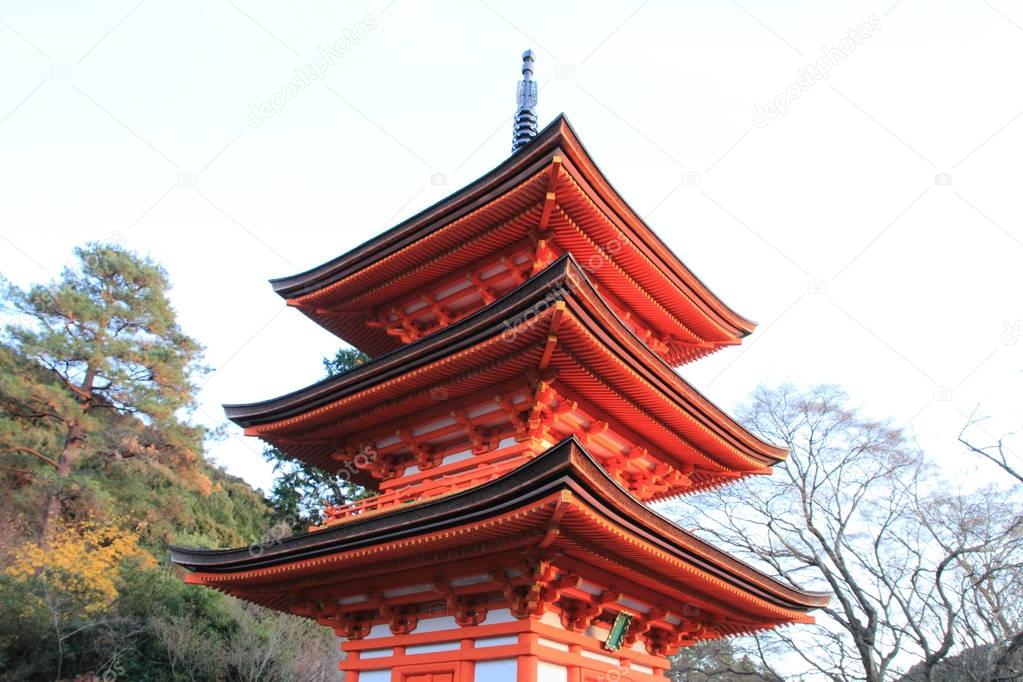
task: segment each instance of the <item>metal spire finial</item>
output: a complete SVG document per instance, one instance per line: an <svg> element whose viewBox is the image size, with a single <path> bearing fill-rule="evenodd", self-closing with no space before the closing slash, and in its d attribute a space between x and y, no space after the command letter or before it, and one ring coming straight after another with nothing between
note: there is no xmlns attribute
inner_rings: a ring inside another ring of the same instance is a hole
<svg viewBox="0 0 1023 682"><path fill-rule="evenodd" d="M518 83L517 96L517 110L514 121L512 153L516 152L524 146L537 135L538 130L536 110L537 98L537 84L532 78L535 58L532 50L526 50L522 56L523 61L522 68L523 79Z"/></svg>

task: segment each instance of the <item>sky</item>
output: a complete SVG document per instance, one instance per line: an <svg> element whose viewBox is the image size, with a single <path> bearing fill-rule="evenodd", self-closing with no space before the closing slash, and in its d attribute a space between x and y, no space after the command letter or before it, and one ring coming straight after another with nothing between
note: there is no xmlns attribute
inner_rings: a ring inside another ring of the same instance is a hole
<svg viewBox="0 0 1023 682"><path fill-rule="evenodd" d="M636 2L375 1L278 3L252 0L53 2L0 0L0 273L21 285L52 279L72 258L71 248L90 240L116 241L162 262L174 284L171 297L185 331L203 343L212 373L203 379L196 418L213 427L224 423L221 404L267 399L314 382L340 342L275 296L266 280L307 269L340 254L481 176L508 156L521 51L535 50L541 126L564 111L604 174L676 254L733 309L760 324L747 341L680 370L689 382L725 409L735 409L759 383L840 384L867 414L894 420L964 484L982 470L955 442L971 413L987 417L972 434L985 442L1023 426L1023 273L1023 169L1022 6L1007 0ZM273 477L259 444L232 426L209 454L220 466L265 490Z"/></svg>

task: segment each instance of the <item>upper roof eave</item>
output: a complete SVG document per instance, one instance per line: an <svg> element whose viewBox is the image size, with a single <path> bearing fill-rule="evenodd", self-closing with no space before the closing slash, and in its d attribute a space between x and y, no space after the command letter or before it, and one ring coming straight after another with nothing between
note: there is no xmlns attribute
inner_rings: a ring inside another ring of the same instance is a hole
<svg viewBox="0 0 1023 682"><path fill-rule="evenodd" d="M709 313L739 338L747 336L756 328L756 324L732 310L686 267L616 190L593 160L564 114L560 114L527 145L490 171L461 189L345 253L320 265L298 274L270 280L275 292L289 300L314 293L349 275L410 234L431 224L442 224L446 217L532 164L558 154L565 154L583 174L605 202L625 223L634 227L644 246L682 290L691 293L700 303L705 312Z"/></svg>
<svg viewBox="0 0 1023 682"><path fill-rule="evenodd" d="M567 126L567 121L562 113L545 127L528 145L488 172L455 192L441 199L410 217L331 260L297 274L269 280L275 292L287 299L292 299L318 290L342 277L350 267L402 237L409 231L441 218L477 196L512 172L549 153L557 146L556 142L560 139L563 125Z"/></svg>

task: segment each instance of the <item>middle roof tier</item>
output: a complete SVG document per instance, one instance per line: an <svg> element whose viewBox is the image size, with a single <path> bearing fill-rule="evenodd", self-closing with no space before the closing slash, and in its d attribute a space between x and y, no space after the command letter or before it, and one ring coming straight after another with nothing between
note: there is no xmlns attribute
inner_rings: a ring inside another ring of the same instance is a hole
<svg viewBox="0 0 1023 682"><path fill-rule="evenodd" d="M454 476L479 464L491 453L504 451L513 443L532 443L528 451L539 452L569 435L575 435L627 489L640 499L655 500L711 487L751 474L766 474L787 452L756 438L694 389L625 325L570 255L565 255L487 307L434 334L348 371L281 397L257 403L225 406L229 418L251 434L314 466L333 472L347 471L355 482L378 491L392 489L401 481L434 473Z"/></svg>

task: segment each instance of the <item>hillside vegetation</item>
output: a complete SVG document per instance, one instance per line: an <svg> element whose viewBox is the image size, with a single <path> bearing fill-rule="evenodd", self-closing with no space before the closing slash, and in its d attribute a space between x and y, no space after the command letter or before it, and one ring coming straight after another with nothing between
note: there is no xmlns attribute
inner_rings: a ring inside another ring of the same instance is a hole
<svg viewBox="0 0 1023 682"><path fill-rule="evenodd" d="M203 375L200 345L181 330L167 298L169 280L159 264L113 245L91 244L76 251L77 262L53 282L21 289L3 281L3 331L0 337L0 544L0 674L4 680L304 680L337 679L337 644L331 632L313 623L253 607L211 590L185 585L179 572L167 564L167 544L231 548L262 541L280 514L261 494L206 462L203 449L211 434L191 421L197 379Z"/></svg>

